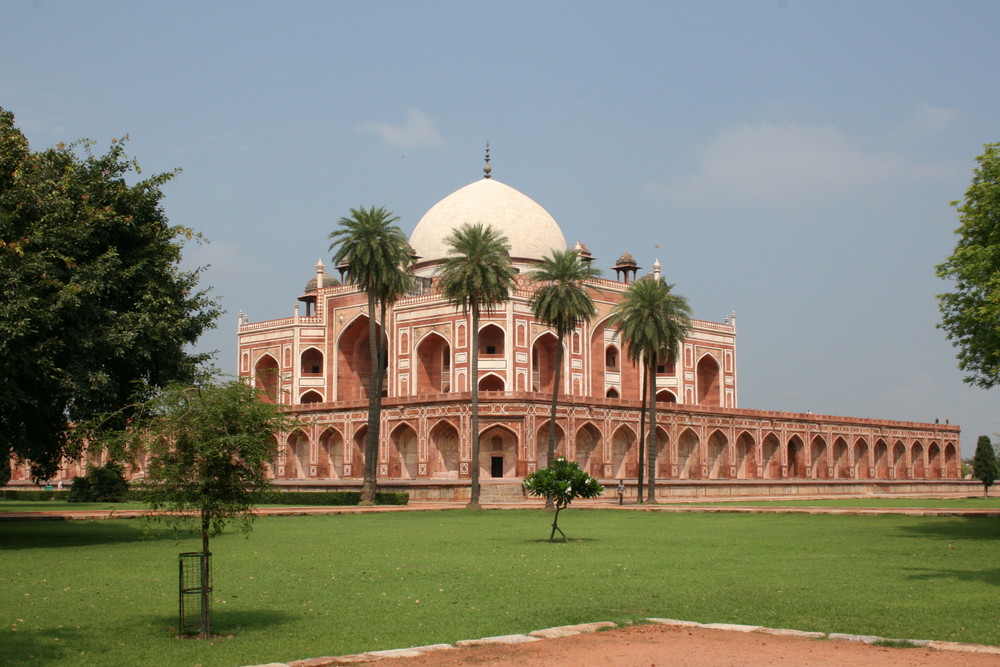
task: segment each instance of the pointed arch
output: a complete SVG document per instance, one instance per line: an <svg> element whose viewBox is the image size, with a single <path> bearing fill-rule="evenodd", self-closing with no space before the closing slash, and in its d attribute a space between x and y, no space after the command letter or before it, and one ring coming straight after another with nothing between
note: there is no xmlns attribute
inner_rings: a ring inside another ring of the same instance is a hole
<svg viewBox="0 0 1000 667"><path fill-rule="evenodd" d="M805 452L804 445L801 438L797 435L793 435L789 440L787 444L787 454L786 458L788 474L788 478L800 478L805 477Z"/></svg>
<svg viewBox="0 0 1000 667"><path fill-rule="evenodd" d="M480 478L517 478L517 467L519 444L518 434L506 424L494 423L485 428L480 434Z"/></svg>
<svg viewBox="0 0 1000 667"><path fill-rule="evenodd" d="M342 435L336 428L328 427L321 434L319 438L319 463L317 476L332 479L340 479L343 475L343 470L345 449Z"/></svg>
<svg viewBox="0 0 1000 667"><path fill-rule="evenodd" d="M960 473L958 452L954 443L946 443L944 450L944 463L945 477L951 479L960 478Z"/></svg>
<svg viewBox="0 0 1000 667"><path fill-rule="evenodd" d="M369 347L368 317L360 313L343 329L336 342L337 358L337 401L367 399L371 375L371 358ZM387 346L387 340L380 325L376 323L376 335L382 336L382 343ZM389 353L387 348L387 363L389 363Z"/></svg>
<svg viewBox="0 0 1000 667"><path fill-rule="evenodd" d="M317 377L323 375L323 362L324 356L322 352L314 346L309 346L300 353L300 375L304 377Z"/></svg>
<svg viewBox="0 0 1000 667"><path fill-rule="evenodd" d="M399 479L416 479L418 475L418 439L416 431L408 422L402 422L394 427L389 436L389 477Z"/></svg>
<svg viewBox="0 0 1000 667"><path fill-rule="evenodd" d="M596 477L603 477L602 435L599 429L591 422L586 422L578 428L574 438L575 452L574 458L581 469Z"/></svg>
<svg viewBox="0 0 1000 667"><path fill-rule="evenodd" d="M285 469L285 479L305 479L309 477L310 454L310 443L306 434L300 429L295 429L286 437L286 445L287 449Z"/></svg>
<svg viewBox="0 0 1000 667"><path fill-rule="evenodd" d="M867 479L871 477L870 471L873 466L871 449L864 438L859 438L855 441L854 450L854 474L857 479Z"/></svg>
<svg viewBox="0 0 1000 667"><path fill-rule="evenodd" d="M880 479L889 479L889 458L888 447L884 440L880 438L875 441L873 454L874 454L873 466L875 470L875 478Z"/></svg>
<svg viewBox="0 0 1000 667"><path fill-rule="evenodd" d="M932 441L928 448L928 462L927 477L930 479L940 479L943 475L943 458L940 446L936 441Z"/></svg>
<svg viewBox="0 0 1000 667"><path fill-rule="evenodd" d="M255 385L262 393L262 397L267 403L277 403L279 376L279 367L277 359L269 353L264 353L257 361L254 365L254 381Z"/></svg>
<svg viewBox="0 0 1000 667"><path fill-rule="evenodd" d="M637 469L637 436L630 426L622 424L614 432L612 438L612 476L617 479L636 477Z"/></svg>
<svg viewBox="0 0 1000 667"><path fill-rule="evenodd" d="M926 476L924 460L924 449L921 442L916 441L911 445L910 456L910 470L913 479L925 479Z"/></svg>
<svg viewBox="0 0 1000 667"><path fill-rule="evenodd" d="M479 336L479 355L480 359L487 358L502 358L505 353L505 331L498 325L492 322L480 327Z"/></svg>
<svg viewBox="0 0 1000 667"><path fill-rule="evenodd" d="M432 477L440 479L457 479L459 475L459 464L460 460L459 445L459 435L457 426L445 418L435 423L429 431L430 451L431 460L429 468Z"/></svg>
<svg viewBox="0 0 1000 667"><path fill-rule="evenodd" d="M302 394L299 399L299 404L323 403L323 396L317 390L309 390Z"/></svg>
<svg viewBox="0 0 1000 667"><path fill-rule="evenodd" d="M607 389L606 396L608 398L616 398L614 399L620 398L619 392L613 387Z"/></svg>
<svg viewBox="0 0 1000 667"><path fill-rule="evenodd" d="M827 444L823 437L818 435L813 438L810 448L811 479L828 479L829 455Z"/></svg>
<svg viewBox="0 0 1000 667"><path fill-rule="evenodd" d="M698 405L713 407L717 407L722 405L720 362L711 354L706 352L698 361L696 369L697 399Z"/></svg>
<svg viewBox="0 0 1000 667"><path fill-rule="evenodd" d="M708 479L727 479L729 475L728 439L721 430L716 429L709 435L707 446L707 464L709 468L708 475Z"/></svg>
<svg viewBox="0 0 1000 667"><path fill-rule="evenodd" d="M482 392L503 392L505 389L505 382L503 378L494 373L489 373L481 378L479 382L479 390Z"/></svg>
<svg viewBox="0 0 1000 667"><path fill-rule="evenodd" d="M559 343L557 336L550 331L546 331L536 337L532 344L531 353L532 391L546 394L550 396L553 394L553 385L555 378L556 363ZM560 395L564 388L560 387Z"/></svg>
<svg viewBox="0 0 1000 667"><path fill-rule="evenodd" d="M547 467L550 463L547 458L547 453L549 437L549 431L550 421L548 419L538 427L536 437L536 469ZM565 435L561 426L557 423L555 426L555 439L554 456L558 457L561 456L566 457Z"/></svg>
<svg viewBox="0 0 1000 667"><path fill-rule="evenodd" d="M895 475L895 479L905 479L908 477L907 472L907 455L906 447L901 440L897 440L893 446L892 453L892 466Z"/></svg>
<svg viewBox="0 0 1000 667"><path fill-rule="evenodd" d="M678 438L677 446L678 450L677 460L678 468L678 479L698 479L700 476L700 457L699 448L700 442L698 437L694 430L689 428L684 430Z"/></svg>
<svg viewBox="0 0 1000 667"><path fill-rule="evenodd" d="M755 479L757 476L756 451L756 444L751 434L747 431L742 431L736 439L735 448L735 459L734 464L736 468L736 479Z"/></svg>
<svg viewBox="0 0 1000 667"><path fill-rule="evenodd" d="M762 470L764 479L781 479L781 451L780 441L777 435L773 432L766 435L762 443Z"/></svg>
<svg viewBox="0 0 1000 667"><path fill-rule="evenodd" d="M451 347L447 339L437 332L430 332L418 341L416 347L417 365L416 372L415 395L422 395L448 393L451 388Z"/></svg>
<svg viewBox="0 0 1000 667"><path fill-rule="evenodd" d="M849 448L846 440L842 437L836 437L833 444L831 464L833 471L833 478L838 479L845 479L851 477L851 469L849 457Z"/></svg>
<svg viewBox="0 0 1000 667"><path fill-rule="evenodd" d="M656 397L656 401L659 403L663 403L676 404L677 400L676 395L670 390L666 389L662 389L657 392Z"/></svg>

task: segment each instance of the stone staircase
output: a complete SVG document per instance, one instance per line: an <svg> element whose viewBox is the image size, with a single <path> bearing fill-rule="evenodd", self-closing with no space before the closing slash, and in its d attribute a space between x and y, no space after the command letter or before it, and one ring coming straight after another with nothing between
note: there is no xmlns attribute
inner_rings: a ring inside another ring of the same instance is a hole
<svg viewBox="0 0 1000 667"><path fill-rule="evenodd" d="M482 482L480 492L480 504L505 503L520 503L524 502L526 496L523 487L520 483L502 483Z"/></svg>

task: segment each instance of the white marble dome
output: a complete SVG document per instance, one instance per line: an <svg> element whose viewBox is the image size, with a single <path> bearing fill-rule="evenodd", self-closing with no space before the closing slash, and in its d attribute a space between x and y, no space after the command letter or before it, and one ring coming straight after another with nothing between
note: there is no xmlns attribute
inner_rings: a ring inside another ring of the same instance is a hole
<svg viewBox="0 0 1000 667"><path fill-rule="evenodd" d="M446 238L464 223L484 223L505 235L511 246L510 254L516 265L521 260L538 260L556 250L566 250L567 245L560 227L549 213L533 200L515 189L493 179L484 178L459 189L434 205L420 220L408 240L421 264L446 259L449 254Z"/></svg>

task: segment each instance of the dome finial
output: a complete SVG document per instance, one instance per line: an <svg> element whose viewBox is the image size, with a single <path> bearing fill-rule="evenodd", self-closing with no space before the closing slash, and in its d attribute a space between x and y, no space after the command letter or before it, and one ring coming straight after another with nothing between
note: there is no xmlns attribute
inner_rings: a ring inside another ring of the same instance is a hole
<svg viewBox="0 0 1000 667"><path fill-rule="evenodd" d="M492 169L490 165L490 150L489 143L487 140L486 144L485 157L484 174L484 178L488 179L491 178L491 173Z"/></svg>

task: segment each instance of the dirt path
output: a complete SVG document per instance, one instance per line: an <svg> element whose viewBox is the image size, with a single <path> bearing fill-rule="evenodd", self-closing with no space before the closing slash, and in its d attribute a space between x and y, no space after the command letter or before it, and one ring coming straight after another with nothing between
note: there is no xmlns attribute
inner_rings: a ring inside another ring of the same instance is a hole
<svg viewBox="0 0 1000 667"><path fill-rule="evenodd" d="M447 665L547 667L655 667L678 666L705 667L760 666L832 666L855 667L861 665L896 667L997 667L1000 663L1000 654L988 654L927 648L891 648L874 646L860 642L792 636L651 624L510 645L487 645L439 650L414 658L387 658L375 663L391 667L435 667ZM315 667L345 663L313 660L290 663L293 667Z"/></svg>

